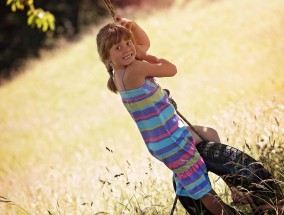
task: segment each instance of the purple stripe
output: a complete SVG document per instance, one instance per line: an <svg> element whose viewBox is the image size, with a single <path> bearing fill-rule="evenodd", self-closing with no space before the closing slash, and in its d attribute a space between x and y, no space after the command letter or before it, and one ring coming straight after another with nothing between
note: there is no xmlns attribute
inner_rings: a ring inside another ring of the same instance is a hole
<svg viewBox="0 0 284 215"><path fill-rule="evenodd" d="M165 133L167 133L176 126L176 120L177 116L173 114L169 119L159 126L151 130L142 131L141 133L143 137L148 138L159 136ZM172 132L171 134L172 134L177 130L173 131Z"/></svg>
<svg viewBox="0 0 284 215"><path fill-rule="evenodd" d="M138 122L145 120L150 120L150 119L158 116L166 109L171 106L171 105L165 102L161 102L159 103L155 106L148 107L143 110L139 110L132 113L135 121Z"/></svg>
<svg viewBox="0 0 284 215"><path fill-rule="evenodd" d="M183 186L187 186L193 183L194 182L203 175L206 174L206 166L204 162L200 162L200 158L192 167L185 172L187 173L181 173L180 175L186 174L190 174L185 176L188 176L181 179L179 179L182 183ZM196 166L195 168L199 168L198 169L194 171L193 167ZM198 164L199 163L201 164ZM189 172L191 173L188 173Z"/></svg>
<svg viewBox="0 0 284 215"><path fill-rule="evenodd" d="M142 131L141 133L143 137L148 138L159 136L165 133L168 133L172 128L176 126L176 122L175 124L174 120L176 117L174 114L170 119L165 122L158 127L155 128L151 130ZM171 134L175 132L173 130Z"/></svg>
<svg viewBox="0 0 284 215"><path fill-rule="evenodd" d="M162 162L166 164L166 165L173 162L178 160L186 154L190 152L191 154L190 150L189 145L186 145L178 151L172 155L166 158L164 158ZM194 154L192 151L192 157L194 157L196 152L196 147L194 150ZM157 151L155 151L155 155L157 155Z"/></svg>
<svg viewBox="0 0 284 215"><path fill-rule="evenodd" d="M184 140L184 138L189 138L187 137L183 137L183 139L181 138L180 138L176 141L169 145L161 149L157 150L155 150L155 154L158 156L166 153L167 152L168 152L174 149L175 148L180 147L180 146ZM186 143L189 144L191 143Z"/></svg>

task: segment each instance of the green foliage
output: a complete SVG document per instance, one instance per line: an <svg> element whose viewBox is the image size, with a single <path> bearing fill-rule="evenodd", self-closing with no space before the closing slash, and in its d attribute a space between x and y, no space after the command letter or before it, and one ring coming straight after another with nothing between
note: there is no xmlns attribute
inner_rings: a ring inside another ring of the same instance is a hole
<svg viewBox="0 0 284 215"><path fill-rule="evenodd" d="M11 7L11 9L14 13L18 10L24 10L26 6L27 7L29 8L27 14L27 24L32 27L36 27L41 30L45 32L49 29L50 30L54 30L55 28L55 17L50 12L46 11L41 8L35 8L34 5L34 1L32 0L7 0L6 5Z"/></svg>
<svg viewBox="0 0 284 215"><path fill-rule="evenodd" d="M47 12L41 9L36 9L38 10L29 10L27 14L28 16L28 20L27 22L29 26L35 27L35 26L40 29L41 28L44 32L48 30L48 29L53 30L55 29L55 24L54 26L55 19L53 15L49 12Z"/></svg>

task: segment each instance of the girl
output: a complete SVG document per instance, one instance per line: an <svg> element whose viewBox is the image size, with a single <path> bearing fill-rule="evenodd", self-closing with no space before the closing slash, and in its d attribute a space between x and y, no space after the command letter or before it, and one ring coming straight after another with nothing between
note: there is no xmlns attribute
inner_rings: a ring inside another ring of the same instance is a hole
<svg viewBox="0 0 284 215"><path fill-rule="evenodd" d="M173 171L177 189L177 194L181 196L188 196L194 199L200 199L208 209L214 214L218 215L231 213L227 206L220 200L212 189L208 176L205 164L195 147L195 143L200 141L200 138L193 136L177 115L173 106L169 101L168 96L154 79L154 77L169 77L174 76L177 72L175 65L164 59L146 53L150 46L150 42L146 33L133 21L123 18L117 17L117 23L104 26L99 32L97 36L97 46L99 55L102 61L105 65L110 76L108 83L108 87L112 92L120 94L123 103L130 114L135 121L150 153ZM213 141L220 142L217 133L212 129L204 128L208 130L206 131L200 126L195 128L208 139Z"/></svg>

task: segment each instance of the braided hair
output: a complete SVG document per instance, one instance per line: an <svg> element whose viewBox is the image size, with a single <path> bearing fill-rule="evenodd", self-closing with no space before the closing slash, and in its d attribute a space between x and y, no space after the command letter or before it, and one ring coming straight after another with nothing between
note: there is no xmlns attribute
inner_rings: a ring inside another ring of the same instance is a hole
<svg viewBox="0 0 284 215"><path fill-rule="evenodd" d="M97 50L99 54L101 60L104 64L106 67L107 71L109 74L109 79L107 83L107 86L109 90L115 93L119 92L118 91L115 85L114 80L114 72L112 66L111 66L109 61L110 55L110 50L112 46L118 43L123 39L128 40L130 38L135 45L135 41L133 36L131 32L126 28L120 25L113 23L112 24L108 24L101 28L101 29L97 35L96 39L97 45Z"/></svg>

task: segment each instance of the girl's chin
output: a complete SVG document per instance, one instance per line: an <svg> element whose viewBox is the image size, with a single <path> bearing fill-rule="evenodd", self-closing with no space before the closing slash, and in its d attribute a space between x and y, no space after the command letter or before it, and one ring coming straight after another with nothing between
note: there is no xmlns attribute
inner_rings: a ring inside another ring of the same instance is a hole
<svg viewBox="0 0 284 215"><path fill-rule="evenodd" d="M136 59L134 59L128 62L125 62L125 66L128 66L132 64Z"/></svg>

